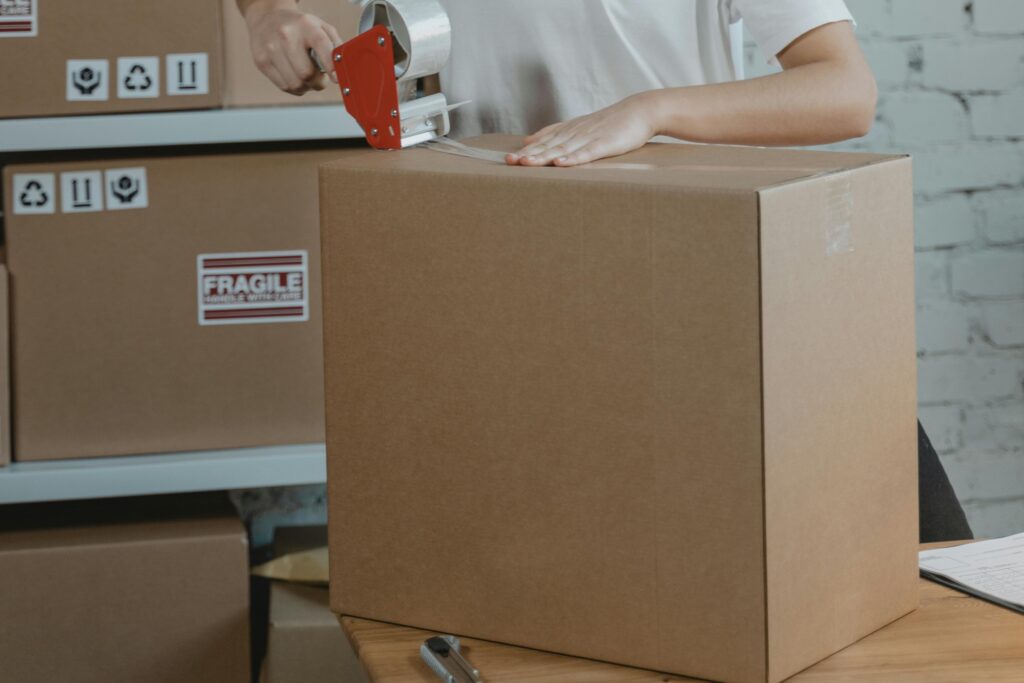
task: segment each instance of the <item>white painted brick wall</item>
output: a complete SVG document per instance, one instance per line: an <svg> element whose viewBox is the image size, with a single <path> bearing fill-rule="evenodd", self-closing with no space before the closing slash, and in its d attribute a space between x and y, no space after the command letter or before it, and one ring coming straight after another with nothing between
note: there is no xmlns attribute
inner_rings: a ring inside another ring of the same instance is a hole
<svg viewBox="0 0 1024 683"><path fill-rule="evenodd" d="M915 167L919 378L920 417L940 453L977 534L992 536L1024 531L1024 0L846 0L858 23L858 35L880 88L876 127L868 137L834 146L838 149L912 153ZM746 64L749 77L773 72L749 43Z"/></svg>
<svg viewBox="0 0 1024 683"><path fill-rule="evenodd" d="M1024 34L1024 13L1020 11L1021 0L974 0L973 5L974 29L981 34Z"/></svg>
<svg viewBox="0 0 1024 683"><path fill-rule="evenodd" d="M992 536L1024 531L1024 0L846 0L858 23L858 34L880 87L878 121L884 131L838 148L911 153L914 157L917 206L916 222L920 417L940 453L977 534ZM768 70L751 55L748 61L760 74Z"/></svg>

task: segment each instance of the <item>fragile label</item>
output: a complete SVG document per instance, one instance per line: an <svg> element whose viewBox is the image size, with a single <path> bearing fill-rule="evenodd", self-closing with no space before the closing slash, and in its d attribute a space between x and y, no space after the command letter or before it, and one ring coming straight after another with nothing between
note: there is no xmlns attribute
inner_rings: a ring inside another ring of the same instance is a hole
<svg viewBox="0 0 1024 683"><path fill-rule="evenodd" d="M37 0L0 0L0 38L23 37L35 37L38 33L38 15Z"/></svg>
<svg viewBox="0 0 1024 683"><path fill-rule="evenodd" d="M148 189L146 169L142 167L109 169L105 171L106 199L107 210L113 210L143 209L148 207Z"/></svg>
<svg viewBox="0 0 1024 683"><path fill-rule="evenodd" d="M200 325L212 325L308 321L309 317L308 266L308 251L296 251L200 254L197 260L198 286L198 317Z"/></svg>

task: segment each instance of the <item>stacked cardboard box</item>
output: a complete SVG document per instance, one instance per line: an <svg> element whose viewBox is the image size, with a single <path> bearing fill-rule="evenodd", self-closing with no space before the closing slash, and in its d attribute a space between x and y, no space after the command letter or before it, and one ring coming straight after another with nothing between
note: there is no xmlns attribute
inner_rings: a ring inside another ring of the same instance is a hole
<svg viewBox="0 0 1024 683"><path fill-rule="evenodd" d="M323 441L322 370L317 183L317 165L339 155L337 149L192 157L173 157L10 166L4 170L7 251L12 280L12 332L15 460L34 460L318 442Z"/></svg>
<svg viewBox="0 0 1024 683"><path fill-rule="evenodd" d="M347 640L329 606L327 587L298 585L275 581L270 587L270 607L267 655L262 674L263 683L306 683L310 681L334 681L338 683L365 683L366 675L351 645Z"/></svg>
<svg viewBox="0 0 1024 683"><path fill-rule="evenodd" d="M418 149L394 155L356 151L321 168L329 515L346 523L329 526L332 608L341 613L715 680L745 683L780 681L914 609L917 598L916 414L911 164L905 157L654 144L638 152L575 169L514 168ZM353 214L349 207L377 194L380 187L400 187L402 200ZM511 151L519 140L498 137L477 143Z"/></svg>
<svg viewBox="0 0 1024 683"><path fill-rule="evenodd" d="M209 0L178 0L174 2L141 2L134 0L8 0L0 4L0 62L3 66L0 118L189 109L217 107L222 103L221 14L219 5Z"/></svg>
<svg viewBox="0 0 1024 683"><path fill-rule="evenodd" d="M331 104L341 107L340 95L335 85L301 98L279 91L253 64L248 30L234 0L179 0L175 2L139 2L135 0L7 0L0 4L0 62L3 66L0 118L157 111L226 107ZM296 8L315 15L335 27L343 41L357 34L361 8L344 0L303 0Z"/></svg>
<svg viewBox="0 0 1024 683"><path fill-rule="evenodd" d="M149 682L248 683L248 557L245 531L225 500L191 496L85 503L5 507L0 522L0 573L6 586L0 593L0 657L3 680L21 683Z"/></svg>

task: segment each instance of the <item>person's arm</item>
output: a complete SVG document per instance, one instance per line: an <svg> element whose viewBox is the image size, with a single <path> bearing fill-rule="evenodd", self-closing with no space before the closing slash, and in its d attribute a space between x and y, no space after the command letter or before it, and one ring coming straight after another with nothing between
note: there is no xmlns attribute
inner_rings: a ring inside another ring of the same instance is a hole
<svg viewBox="0 0 1024 683"><path fill-rule="evenodd" d="M332 49L342 41L335 28L311 14L300 11L297 6L298 0L236 0L249 29L252 54L257 67L280 89L298 96L310 90L324 90L328 75L320 73L307 52L313 48L323 64L330 70ZM332 70L328 77L335 81L335 76Z"/></svg>
<svg viewBox="0 0 1024 683"><path fill-rule="evenodd" d="M509 164L573 166L637 149L658 134L693 142L769 146L786 146L823 144L866 135L873 124L877 93L874 77L861 51L849 21L823 25L799 37L778 55L783 72L755 79L711 85L648 91L590 115L550 126L526 138L523 150L506 158Z"/></svg>

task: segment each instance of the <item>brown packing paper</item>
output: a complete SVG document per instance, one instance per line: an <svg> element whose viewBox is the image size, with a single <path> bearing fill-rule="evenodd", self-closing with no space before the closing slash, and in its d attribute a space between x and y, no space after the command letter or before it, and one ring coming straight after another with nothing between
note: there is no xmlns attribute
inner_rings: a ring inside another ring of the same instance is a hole
<svg viewBox="0 0 1024 683"><path fill-rule="evenodd" d="M916 603L916 417L911 162L900 157L687 145L653 145L615 160L613 167L521 169L418 149L390 155L358 150L321 168L321 220L323 241L329 516L346 522L329 529L332 607L340 613L692 676L741 683L778 682L913 609ZM401 187L404 202L368 205L381 186ZM520 140L496 136L470 144L511 151ZM436 529L456 530L457 548L437 541Z"/></svg>
<svg viewBox="0 0 1024 683"><path fill-rule="evenodd" d="M253 575L279 581L327 586L329 581L328 550L326 546L321 548L287 554L262 564L252 569Z"/></svg>

